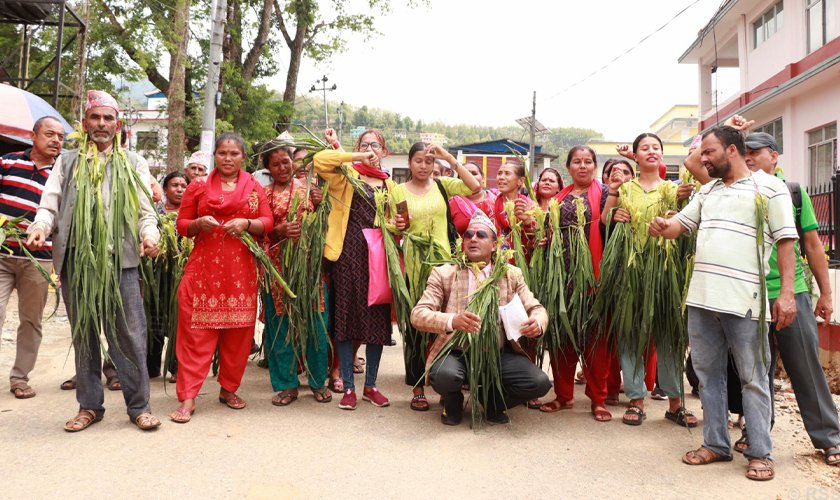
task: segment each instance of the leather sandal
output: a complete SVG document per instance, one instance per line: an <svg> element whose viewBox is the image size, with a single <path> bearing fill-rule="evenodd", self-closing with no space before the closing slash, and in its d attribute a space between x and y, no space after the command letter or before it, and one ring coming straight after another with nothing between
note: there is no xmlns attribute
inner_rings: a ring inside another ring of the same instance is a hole
<svg viewBox="0 0 840 500"><path fill-rule="evenodd" d="M646 419L646 414L642 408L638 406L634 405L630 405L625 412L624 416L622 418L622 422L627 425L636 426L640 426ZM627 418L632 416L636 414L636 418Z"/></svg>
<svg viewBox="0 0 840 500"><path fill-rule="evenodd" d="M329 403L332 399L332 392L327 388L325 387L320 389L313 389L312 391L316 402L321 403Z"/></svg>
<svg viewBox="0 0 840 500"><path fill-rule="evenodd" d="M15 382L10 388L10 391L16 399L28 399L34 397L36 394L32 388L25 382Z"/></svg>
<svg viewBox="0 0 840 500"><path fill-rule="evenodd" d="M826 464L832 466L836 466L840 465L840 446L836 446L824 450L824 458Z"/></svg>
<svg viewBox="0 0 840 500"><path fill-rule="evenodd" d="M195 408L188 410L184 407L180 407L171 413L169 415L170 420L176 423L188 423L195 411Z"/></svg>
<svg viewBox="0 0 840 500"><path fill-rule="evenodd" d="M412 397L410 408L415 411L428 411L430 407L425 394L417 394Z"/></svg>
<svg viewBox="0 0 840 500"><path fill-rule="evenodd" d="M705 447L701 447L699 448L688 452L683 456L682 460L685 464L694 466L701 465L707 465L716 462L729 462L733 460L732 455L725 455L719 454Z"/></svg>
<svg viewBox="0 0 840 500"><path fill-rule="evenodd" d="M768 481L774 479L775 476L773 459L765 458L750 458L745 476L749 479L756 481ZM763 472L769 474L763 475L758 475Z"/></svg>
<svg viewBox="0 0 840 500"><path fill-rule="evenodd" d="M608 422L612 420L612 414L603 406L598 405L591 408L591 412L595 420L599 422Z"/></svg>
<svg viewBox="0 0 840 500"><path fill-rule="evenodd" d="M672 421L678 425L688 428L693 428L697 426L697 419L690 420L694 415L684 407L681 406L673 412L666 410L665 414L665 418Z"/></svg>
<svg viewBox="0 0 840 500"><path fill-rule="evenodd" d="M275 406L286 406L290 404L295 401L298 397L298 389L285 389L275 395L272 399L272 404Z"/></svg>
<svg viewBox="0 0 840 500"><path fill-rule="evenodd" d="M543 404L538 409L543 412L550 413L556 412L562 410L572 409L574 406L574 400L567 401L563 401L559 399L552 400L554 401Z"/></svg>
<svg viewBox="0 0 840 500"><path fill-rule="evenodd" d="M111 376L113 377L109 377L106 381L106 384L107 388L111 391L117 391L121 390L121 383L118 377L119 376Z"/></svg>
<svg viewBox="0 0 840 500"><path fill-rule="evenodd" d="M135 425L141 430L146 431L157 429L161 425L161 421L151 413L146 412L137 416L134 420Z"/></svg>
<svg viewBox="0 0 840 500"><path fill-rule="evenodd" d="M99 416L92 410L84 409L80 409L77 415L73 418L65 423L64 430L68 432L78 432L87 428L93 424L102 420L104 416Z"/></svg>
<svg viewBox="0 0 840 500"><path fill-rule="evenodd" d="M227 406L232 409L238 410L246 408L246 402L237 395L233 393L230 397L226 398L220 395L219 398L219 402Z"/></svg>

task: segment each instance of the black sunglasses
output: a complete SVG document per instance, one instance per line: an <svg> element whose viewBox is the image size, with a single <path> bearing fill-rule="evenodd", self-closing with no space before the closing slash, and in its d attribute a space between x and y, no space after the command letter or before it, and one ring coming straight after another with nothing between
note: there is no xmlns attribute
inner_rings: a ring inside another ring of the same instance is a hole
<svg viewBox="0 0 840 500"><path fill-rule="evenodd" d="M480 240L486 239L490 237L488 232L482 230L474 231L469 229L464 232L464 238L468 240L474 237Z"/></svg>

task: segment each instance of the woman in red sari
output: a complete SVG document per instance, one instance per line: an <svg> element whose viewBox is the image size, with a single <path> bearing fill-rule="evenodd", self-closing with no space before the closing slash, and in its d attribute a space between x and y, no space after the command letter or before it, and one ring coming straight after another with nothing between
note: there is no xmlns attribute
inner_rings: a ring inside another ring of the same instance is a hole
<svg viewBox="0 0 840 500"><path fill-rule="evenodd" d="M179 367L176 390L181 406L169 416L174 422L187 423L196 407L195 400L207 375L217 344L219 351L219 382L221 386L219 401L233 409L243 409L247 404L237 394L250 352L256 319L258 278L254 257L238 236L245 230L258 238L272 227L273 217L263 189L250 174L241 169L245 156L244 140L236 134L226 133L217 138L214 154L216 168L205 178L196 178L185 192L176 224L178 232L182 235L195 238L195 245L187 263L178 291L179 312L176 351Z"/></svg>

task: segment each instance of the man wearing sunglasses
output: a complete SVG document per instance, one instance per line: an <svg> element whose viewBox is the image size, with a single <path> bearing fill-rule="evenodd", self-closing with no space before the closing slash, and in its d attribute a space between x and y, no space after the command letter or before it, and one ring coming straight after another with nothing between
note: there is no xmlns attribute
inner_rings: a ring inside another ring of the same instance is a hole
<svg viewBox="0 0 840 500"><path fill-rule="evenodd" d="M454 265L444 265L434 269L429 278L427 288L411 315L412 325L419 330L438 334L427 357L427 369L432 387L444 397L444 409L440 419L446 425L458 425L463 417L464 397L461 388L467 381L467 371L462 351L457 348L443 358L431 364L456 330L472 333L479 332L482 319L477 315L466 311L470 295L476 288L476 279L471 270ZM551 387L548 376L531 362L517 346L507 342L503 327L499 324L499 344L501 351L502 401L496 397L497 406L485 408L488 422L492 424L507 423L509 419L505 410L545 395ZM500 305L508 304L517 294L529 317L521 326L519 334L532 338L541 336L547 327L548 319L545 309L537 300L527 286L520 270L510 265L508 270L498 283ZM480 262L488 264L479 273L484 280L491 275L493 256L496 245L495 224L479 209L473 216L463 238L463 252L469 262Z"/></svg>

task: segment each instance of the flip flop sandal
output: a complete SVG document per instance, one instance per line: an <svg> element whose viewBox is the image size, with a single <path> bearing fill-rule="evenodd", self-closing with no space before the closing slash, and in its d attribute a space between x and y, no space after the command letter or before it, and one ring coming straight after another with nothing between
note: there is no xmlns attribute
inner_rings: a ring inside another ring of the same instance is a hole
<svg viewBox="0 0 840 500"><path fill-rule="evenodd" d="M428 411L430 407L425 394L418 394L414 395L411 401L410 408L415 411Z"/></svg>
<svg viewBox="0 0 840 500"><path fill-rule="evenodd" d="M701 465L707 465L716 462L731 462L733 459L732 455L725 455L719 454L705 447L701 447L696 450L689 451L682 458L683 463L694 466Z"/></svg>
<svg viewBox="0 0 840 500"><path fill-rule="evenodd" d="M733 445L733 451L740 453L744 453L749 446L748 439L746 435L742 435Z"/></svg>
<svg viewBox="0 0 840 500"><path fill-rule="evenodd" d="M532 399L534 400L529 400L526 404L527 408L530 409L535 410L539 410L543 405L542 401L538 399Z"/></svg>
<svg viewBox="0 0 840 500"><path fill-rule="evenodd" d="M95 412L91 410L81 409L74 418L66 422L63 429L68 432L79 432L102 420L104 416L97 416Z"/></svg>
<svg viewBox="0 0 840 500"><path fill-rule="evenodd" d="M824 450L825 457L825 464L832 466L836 466L840 465L840 446L835 446L835 447Z"/></svg>
<svg viewBox="0 0 840 500"><path fill-rule="evenodd" d="M287 406L293 402L298 399L298 391L295 389L287 389L282 391L275 395L272 399L272 404L275 406Z"/></svg>
<svg viewBox="0 0 840 500"><path fill-rule="evenodd" d="M21 382L11 385L10 391L16 399L28 399L34 397L36 394L28 384Z"/></svg>
<svg viewBox="0 0 840 500"><path fill-rule="evenodd" d="M643 409L637 406L629 406L625 412L624 416L622 418L622 422L627 425L636 426L640 426L646 418L646 414ZM627 418L632 415L637 415L637 419L629 419Z"/></svg>
<svg viewBox="0 0 840 500"><path fill-rule="evenodd" d="M232 409L237 410L244 409L246 406L246 402L237 395L233 393L233 395L226 399L219 395L219 402L227 406Z"/></svg>
<svg viewBox="0 0 840 500"><path fill-rule="evenodd" d="M665 414L665 418L674 422L678 425L689 428L693 428L697 426L697 421L689 422L689 417L695 416L685 408L680 406L677 410L673 412L666 410Z"/></svg>
<svg viewBox="0 0 840 500"><path fill-rule="evenodd" d="M331 402L332 398L332 394L328 388L323 388L319 390L312 390L316 402L321 403L327 403Z"/></svg>
<svg viewBox="0 0 840 500"><path fill-rule="evenodd" d="M768 481L774 479L775 476L773 462L771 459L764 459L752 458L749 462L747 471L745 475L748 479L756 481ZM755 473L768 472L770 473L766 476L750 475L751 472Z"/></svg>
<svg viewBox="0 0 840 500"><path fill-rule="evenodd" d="M161 426L161 421L156 417L150 413L146 412L148 413L143 413L137 416L134 420L135 425L141 430L148 431L156 429Z"/></svg>
<svg viewBox="0 0 840 500"><path fill-rule="evenodd" d="M184 407L180 407L173 412L168 415L171 421L182 424L191 421L191 418L195 411L195 408L188 410Z"/></svg>
<svg viewBox="0 0 840 500"><path fill-rule="evenodd" d="M76 388L76 381L73 379L68 379L61 384L60 387L61 390L75 390Z"/></svg>

